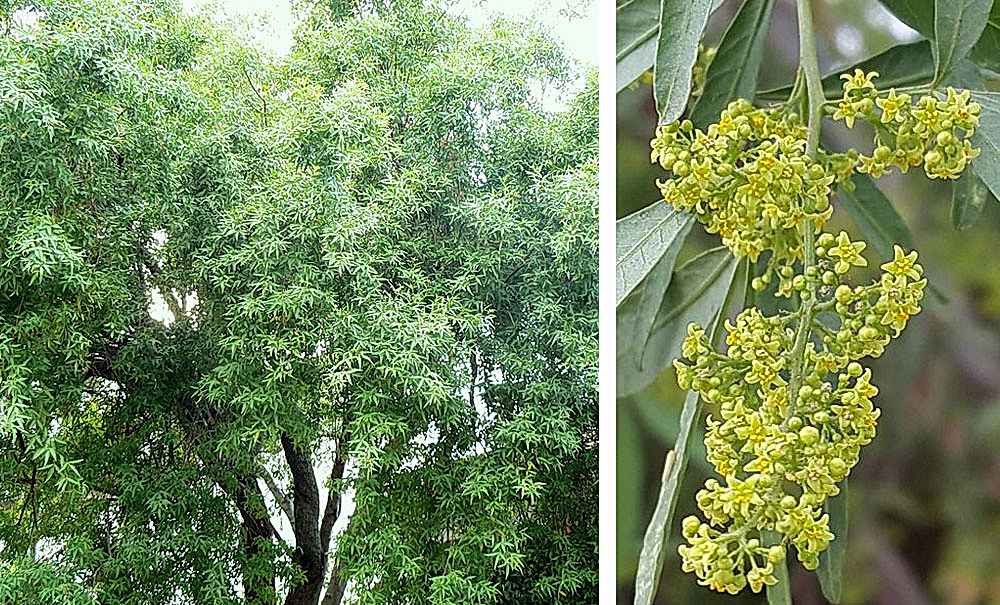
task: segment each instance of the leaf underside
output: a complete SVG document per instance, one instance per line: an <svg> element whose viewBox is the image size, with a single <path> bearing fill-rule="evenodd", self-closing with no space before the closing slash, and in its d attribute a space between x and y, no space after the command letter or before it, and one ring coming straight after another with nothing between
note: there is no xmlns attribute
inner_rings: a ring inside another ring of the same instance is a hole
<svg viewBox="0 0 1000 605"><path fill-rule="evenodd" d="M678 211L668 204L658 201L616 222L616 306L622 302L660 261L661 257L672 249L679 250L681 243L692 226L693 217L689 214ZM669 269L665 278L669 280L670 274Z"/></svg>
<svg viewBox="0 0 1000 605"><path fill-rule="evenodd" d="M827 600L836 605L840 603L842 592L843 567L846 556L846 548L849 522L848 511L848 480L844 479L839 486L840 492L835 496L827 499L825 509L829 517L829 528L834 537L828 548L820 555L820 565L817 571L822 591Z"/></svg>
<svg viewBox="0 0 1000 605"><path fill-rule="evenodd" d="M692 68L697 58L698 46L713 5L712 0L662 0L660 18L660 28L654 64L654 80L653 91L660 123L669 123L678 119L686 107L691 88Z"/></svg>
<svg viewBox="0 0 1000 605"><path fill-rule="evenodd" d="M697 127L702 128L717 120L720 113L735 98L752 98L756 88L759 69L763 56L773 4L773 0L746 0L723 36L714 59L708 69L703 93L691 111L691 119Z"/></svg>

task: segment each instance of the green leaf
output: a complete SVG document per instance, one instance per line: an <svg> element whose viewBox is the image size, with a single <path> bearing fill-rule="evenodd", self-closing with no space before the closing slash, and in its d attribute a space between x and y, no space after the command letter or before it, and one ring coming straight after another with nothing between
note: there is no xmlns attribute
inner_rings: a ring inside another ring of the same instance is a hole
<svg viewBox="0 0 1000 605"><path fill-rule="evenodd" d="M979 176L995 197L1000 198L1000 93L992 92L973 92L972 98L981 105L980 125L972 139L973 146L981 148L981 155L971 162L971 168L974 173Z"/></svg>
<svg viewBox="0 0 1000 605"><path fill-rule="evenodd" d="M656 52L659 24L660 4L659 0L623 0L616 5L616 92L620 92L635 81L646 71L653 67ZM712 10L716 10L726 0L714 0Z"/></svg>
<svg viewBox="0 0 1000 605"><path fill-rule="evenodd" d="M667 454L661 481L661 486L653 516L645 534L636 577L636 593L634 604L639 605L650 605L655 596L663 566L663 562L680 488L685 474L694 435L698 434L695 424L700 420L702 404L697 392L692 391L687 394L681 416L678 436L673 450ZM717 341L723 324L723 317L743 307L745 302L746 282L749 275L748 260L740 263L739 279L730 279L728 290L724 295L725 299L716 310L709 330L713 341ZM712 249L706 255L715 255L719 249Z"/></svg>
<svg viewBox="0 0 1000 605"><path fill-rule="evenodd" d="M934 39L934 6L935 0L881 0L883 4L902 22L928 39Z"/></svg>
<svg viewBox="0 0 1000 605"><path fill-rule="evenodd" d="M729 102L737 98L751 98L756 89L759 68L763 55L774 0L746 0L724 34L714 58L707 71L704 91L691 112L691 119L699 128L717 120L719 115Z"/></svg>
<svg viewBox="0 0 1000 605"><path fill-rule="evenodd" d="M632 333L628 326L634 326L639 302L641 288L632 293L617 310L617 329L625 334L616 335L617 347L617 393L619 397L638 392L654 381L659 373L680 355L681 344L689 324L694 321L703 326L709 325L721 307L733 281L737 262L725 247L718 247L696 256L676 270L659 306L652 326L647 335Z"/></svg>
<svg viewBox="0 0 1000 605"><path fill-rule="evenodd" d="M669 284L674 262L683 242L693 223L692 215L678 211L669 204L658 201L637 212L618 220L616 224L616 306L621 304L624 299L646 276L657 265L664 264L660 269L665 271L665 279ZM665 257L669 259L666 263L661 263Z"/></svg>
<svg viewBox="0 0 1000 605"><path fill-rule="evenodd" d="M935 39L935 15L934 0L882 0L882 2L897 18L929 40ZM981 66L996 71L1000 71L1000 3L994 2L988 18L985 24L985 29L969 54L972 61Z"/></svg>
<svg viewBox="0 0 1000 605"><path fill-rule="evenodd" d="M644 72L652 67L656 49L656 35L659 29L658 19L660 10L659 0L627 0L616 7L616 91L620 91L633 82Z"/></svg>
<svg viewBox="0 0 1000 605"><path fill-rule="evenodd" d="M694 221L692 215L677 211L671 206L662 202L657 202L616 222L616 239L619 257L616 265L618 306L627 298L630 302L617 326L619 346L629 350L641 351L655 320L665 293L671 283L675 262ZM634 291L636 296L627 296Z"/></svg>
<svg viewBox="0 0 1000 605"><path fill-rule="evenodd" d="M908 44L897 45L848 67L839 68L831 72L822 79L825 96L829 98L841 98L843 81L839 74L852 73L856 68L866 72L877 71L880 75L877 81L880 88L899 87L929 82L934 78L933 58L930 42L925 40ZM791 95L792 85L759 92L757 98L764 101L785 100Z"/></svg>
<svg viewBox="0 0 1000 605"><path fill-rule="evenodd" d="M817 571L822 591L827 600L836 605L841 602L843 568L846 552L848 529L848 482L845 478L840 486L840 493L836 496L827 499L825 506L826 511L829 516L829 527L835 537L827 549L820 556L820 565Z"/></svg>
<svg viewBox="0 0 1000 605"><path fill-rule="evenodd" d="M974 225L978 219L988 199L991 195L989 190L980 178L970 171L965 171L953 185L953 190L951 214L952 223L955 229L964 230Z"/></svg>
<svg viewBox="0 0 1000 605"><path fill-rule="evenodd" d="M935 84L942 82L959 61L967 57L972 48L983 33L990 15L993 0L935 0L934 35L933 49L935 61Z"/></svg>
<svg viewBox="0 0 1000 605"><path fill-rule="evenodd" d="M790 581L787 564L789 554L786 547L786 556L784 560L774 565L774 574L777 580L776 584L772 586L767 586L766 593L768 605L792 605L790 590ZM761 531L762 544L766 546L781 544L781 534L768 530Z"/></svg>
<svg viewBox="0 0 1000 605"><path fill-rule="evenodd" d="M1000 72L1000 2L994 1L984 32L970 53L970 59L977 64L995 72Z"/></svg>
<svg viewBox="0 0 1000 605"><path fill-rule="evenodd" d="M851 178L855 186L855 191L840 190L840 204L851 216L880 258L887 261L893 259L893 244L897 244L908 250L913 248L911 233L906 225L891 203L868 175L856 174Z"/></svg>
<svg viewBox="0 0 1000 605"><path fill-rule="evenodd" d="M679 119L687 103L691 88L692 68L697 58L699 41L712 9L713 0L662 0L659 22L660 28L656 48L653 91L660 123L669 123Z"/></svg>
<svg viewBox="0 0 1000 605"><path fill-rule="evenodd" d="M635 605L651 605L654 599L662 570L664 553L668 538L667 532L677 499L676 480L670 481L676 473L677 462L675 452L672 450L667 453L661 478L661 487L654 513L645 533L636 574ZM687 396L697 398L697 394L692 392ZM685 411L689 407L685 401Z"/></svg>

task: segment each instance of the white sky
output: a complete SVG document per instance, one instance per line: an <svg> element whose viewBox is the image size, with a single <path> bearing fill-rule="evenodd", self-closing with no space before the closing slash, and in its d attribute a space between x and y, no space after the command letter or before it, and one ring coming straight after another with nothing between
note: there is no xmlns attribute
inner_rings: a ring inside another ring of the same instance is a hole
<svg viewBox="0 0 1000 605"><path fill-rule="evenodd" d="M450 0L452 13L466 17L473 26L486 24L492 16L500 15L513 17L530 18L539 22L561 42L569 55L585 65L597 66L597 19L596 0L554 0L550 2L534 0ZM210 5L220 7L226 14L245 17L265 17L269 23L259 29L261 46L278 53L286 52L290 46L294 23L290 0L183 0L183 5L189 10Z"/></svg>

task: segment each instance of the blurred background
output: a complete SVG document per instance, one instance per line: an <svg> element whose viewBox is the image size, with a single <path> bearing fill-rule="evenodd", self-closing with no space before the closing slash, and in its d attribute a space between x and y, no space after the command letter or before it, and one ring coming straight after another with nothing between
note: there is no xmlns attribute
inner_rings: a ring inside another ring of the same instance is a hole
<svg viewBox="0 0 1000 605"><path fill-rule="evenodd" d="M1000 260L1000 203L991 198L979 221L966 231L955 231L950 220L951 184L928 181L920 170L909 174L881 178L878 183L908 224L930 281L944 293L948 302L926 297L924 309L880 359L873 361L873 382L881 389L875 403L883 409L877 439L863 450L861 464L851 473L848 551L844 583L844 604L911 605L1000 605ZM675 441L683 395L669 370L644 392L617 400L617 563L619 604L632 603L634 574L643 533L655 503L664 457ZM893 45L918 40L919 35L897 20L875 0L817 0L813 3L822 72L826 73L878 53ZM661 169L649 163L649 143L656 121L650 86L639 84L617 96L617 214L620 218L659 199L655 179L664 177ZM791 82L797 62L798 50L794 1L777 0L758 88L765 89ZM697 585L694 575L680 572L676 535L667 560L657 604L765 603L763 594L719 595ZM694 494L710 473L699 438L680 497L674 521L694 512ZM824 146L840 151L850 146L870 151L871 133L858 128L851 131L825 123ZM815 575L792 564L792 593L796 605L824 605ZM741 2L729 0L713 15L707 40L713 46ZM846 229L857 239L862 235L844 212L835 212L830 230ZM691 256L701 246L717 245L696 226L684 255Z"/></svg>

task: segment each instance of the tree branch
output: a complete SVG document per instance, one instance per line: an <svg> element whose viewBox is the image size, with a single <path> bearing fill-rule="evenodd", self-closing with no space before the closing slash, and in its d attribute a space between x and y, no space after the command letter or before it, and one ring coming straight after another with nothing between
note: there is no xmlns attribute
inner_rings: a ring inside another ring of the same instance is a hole
<svg viewBox="0 0 1000 605"><path fill-rule="evenodd" d="M324 554L328 554L333 527L340 514L342 502L342 494L337 482L343 478L347 460L346 445L350 439L346 433L338 443L330 478L330 486L328 492L328 498L321 525L320 533Z"/></svg>
<svg viewBox="0 0 1000 605"><path fill-rule="evenodd" d="M262 120L265 126L267 126L267 116L268 112L267 107L267 102L265 98L255 85L252 80L244 64L243 68L243 72L252 90L262 104Z"/></svg>
<svg viewBox="0 0 1000 605"><path fill-rule="evenodd" d="M272 474L266 468L262 466L260 470L260 476L282 511L290 523L294 523L294 506L292 502L277 484Z"/></svg>
<svg viewBox="0 0 1000 605"><path fill-rule="evenodd" d="M338 484L339 480L343 479L347 460L347 445L349 441L349 434L345 433L338 443L330 478L330 486L328 492L328 499L321 526L321 538L324 550L324 560L330 561L330 549L333 527L340 515L342 507L342 493ZM340 605L343 598L346 586L336 562L331 564L332 568L322 605Z"/></svg>

